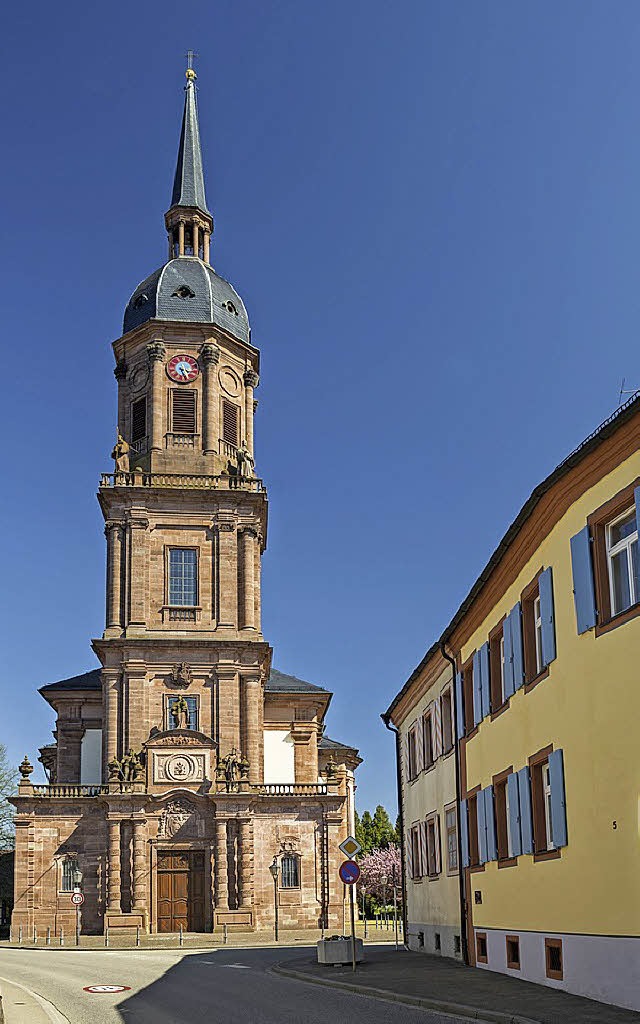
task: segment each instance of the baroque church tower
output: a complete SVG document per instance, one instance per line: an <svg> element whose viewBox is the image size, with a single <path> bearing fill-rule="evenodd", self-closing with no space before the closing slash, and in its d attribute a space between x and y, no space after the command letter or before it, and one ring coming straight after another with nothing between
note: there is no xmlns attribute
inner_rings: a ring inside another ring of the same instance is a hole
<svg viewBox="0 0 640 1024"><path fill-rule="evenodd" d="M356 750L324 735L324 719L331 696L329 690L271 669L272 651L261 629L261 559L267 535L267 495L254 463L254 418L260 354L252 343L247 311L237 292L211 266L213 219L206 200L197 111L195 71L186 71L185 105L170 208L165 216L169 259L137 287L125 309L123 335L114 343L118 430L114 472L102 474L98 498L104 516L107 547L106 622L102 637L92 642L101 667L40 688L57 715L54 741L39 751L49 785L32 785L30 763L25 759L16 805L16 895L12 926L58 931L74 927L75 913L70 897L74 887L83 889L82 931L93 933L109 928L202 932L226 926L250 930L274 926L273 871L277 867L277 896L282 927L338 927L342 913L338 844L354 826L354 771L360 761Z"/></svg>

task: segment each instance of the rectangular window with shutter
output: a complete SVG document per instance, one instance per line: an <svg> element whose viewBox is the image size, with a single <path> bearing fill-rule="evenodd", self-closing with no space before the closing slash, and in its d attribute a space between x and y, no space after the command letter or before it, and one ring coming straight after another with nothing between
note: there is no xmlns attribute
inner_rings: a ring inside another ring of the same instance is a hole
<svg viewBox="0 0 640 1024"><path fill-rule="evenodd" d="M571 540L571 549L578 632L582 633L595 626L596 636L622 625L640 613L640 559L638 555L638 541L640 517L640 488L636 479L588 517L587 526Z"/></svg>
<svg viewBox="0 0 640 1024"><path fill-rule="evenodd" d="M239 447L239 407L227 400L225 398L222 403L222 432L223 440L234 447Z"/></svg>
<svg viewBox="0 0 640 1024"><path fill-rule="evenodd" d="M434 744L433 715L432 710L428 710L423 717L423 762L424 768L429 768L433 765L435 760L434 753Z"/></svg>
<svg viewBox="0 0 640 1024"><path fill-rule="evenodd" d="M196 394L195 390L182 390L172 390L171 394L172 400L172 432L175 434L192 434L196 433Z"/></svg>
<svg viewBox="0 0 640 1024"><path fill-rule="evenodd" d="M477 793L467 799L468 816L468 831L469 853L469 866L476 867L480 865L479 833L478 830L478 808Z"/></svg>
<svg viewBox="0 0 640 1024"><path fill-rule="evenodd" d="M454 741L453 732L452 693L450 687L441 694L441 720L443 752L445 755L452 749Z"/></svg>
<svg viewBox="0 0 640 1024"><path fill-rule="evenodd" d="M447 865L447 874L458 872L458 850L457 827L457 815L455 804L445 808L446 845Z"/></svg>
<svg viewBox="0 0 640 1024"><path fill-rule="evenodd" d="M470 659L462 669L462 687L464 722L464 730L467 737L475 730L474 714L474 698L473 687L474 683L473 670L473 659Z"/></svg>
<svg viewBox="0 0 640 1024"><path fill-rule="evenodd" d="M131 410L131 440L134 444L140 441L146 437L147 430L146 425L146 397L142 397L132 403Z"/></svg>
<svg viewBox="0 0 640 1024"><path fill-rule="evenodd" d="M426 818L427 861L427 872L430 878L437 877L440 872L439 826L438 815L434 813Z"/></svg>
<svg viewBox="0 0 640 1024"><path fill-rule="evenodd" d="M552 575L551 568L547 568L536 576L523 593L521 598L524 666L526 688L529 689L548 674L548 666L556 657Z"/></svg>

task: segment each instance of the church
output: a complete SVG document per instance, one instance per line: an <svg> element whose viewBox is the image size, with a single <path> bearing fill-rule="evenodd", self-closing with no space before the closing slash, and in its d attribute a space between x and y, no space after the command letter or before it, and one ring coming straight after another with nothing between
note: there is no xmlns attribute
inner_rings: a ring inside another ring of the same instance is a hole
<svg viewBox="0 0 640 1024"><path fill-rule="evenodd" d="M272 650L261 631L261 559L267 540L267 493L254 462L254 416L261 355L252 342L248 314L238 292L211 267L213 218L206 201L197 109L195 70L186 71L185 104L170 208L165 215L168 259L136 288L125 309L122 336L114 342L118 437L113 453L114 471L101 474L98 495L106 535L106 622L102 637L91 642L100 667L39 689L56 715L54 741L39 750L48 785L32 784L29 757L23 760L16 805L15 898L11 933L73 935L76 925L73 891L82 891L81 933L96 934L112 929L158 933L272 929L277 915L282 929L341 928L343 912L339 843L354 829L355 768L361 763L356 748L327 738L324 721L332 695L327 689L271 668Z"/></svg>

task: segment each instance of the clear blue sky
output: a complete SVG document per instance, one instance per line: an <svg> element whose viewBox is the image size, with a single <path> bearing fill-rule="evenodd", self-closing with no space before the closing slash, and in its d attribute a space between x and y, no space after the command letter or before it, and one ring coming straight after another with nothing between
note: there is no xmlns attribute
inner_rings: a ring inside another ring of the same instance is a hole
<svg viewBox="0 0 640 1024"><path fill-rule="evenodd" d="M35 687L94 666L89 641L104 625L104 536L95 494L100 471L109 469L117 403L110 342L120 334L123 308L135 285L166 257L162 214L169 202L183 96L184 51L198 50L199 101L209 203L217 220L212 261L245 298L262 361L256 441L258 470L270 487L270 537L264 564L264 632L275 648L275 666L334 689L328 734L361 747L360 807L396 803L392 740L378 718L453 613L531 489L617 404L621 378L639 386L640 8L637 2L482 0L324 0L218 0L214 3L52 4L37 0L6 12L2 36L2 326L4 335L2 565L3 739L14 762L49 739L54 719Z"/></svg>

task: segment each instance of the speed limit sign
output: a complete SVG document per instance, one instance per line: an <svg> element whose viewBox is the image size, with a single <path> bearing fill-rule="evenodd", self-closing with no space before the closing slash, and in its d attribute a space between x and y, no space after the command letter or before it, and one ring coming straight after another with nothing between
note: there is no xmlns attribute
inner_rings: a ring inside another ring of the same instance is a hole
<svg viewBox="0 0 640 1024"><path fill-rule="evenodd" d="M84 901L84 895L80 891L72 893L71 897L71 901L74 906L78 907L82 905Z"/></svg>

